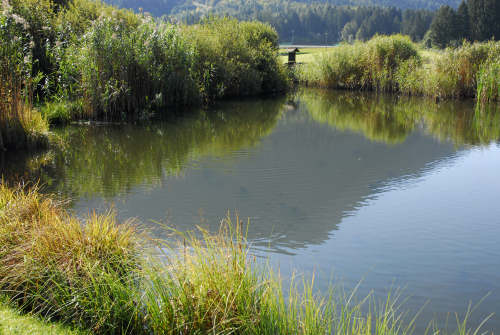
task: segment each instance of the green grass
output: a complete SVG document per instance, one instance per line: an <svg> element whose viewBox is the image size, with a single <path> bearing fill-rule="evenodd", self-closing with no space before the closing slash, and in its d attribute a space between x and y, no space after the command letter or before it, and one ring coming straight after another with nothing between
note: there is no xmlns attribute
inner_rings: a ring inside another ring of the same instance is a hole
<svg viewBox="0 0 500 335"><path fill-rule="evenodd" d="M316 53L297 71L299 79L309 85L341 89L387 91L404 94L429 96L437 100L455 98L476 98L481 103L498 100L500 95L500 81L498 81L498 60L500 56L500 42L473 43L465 43L460 47L443 50L432 50L422 49L407 38L400 35L392 36L377 36L366 42L357 42L353 44L343 44L325 53Z"/></svg>
<svg viewBox="0 0 500 335"><path fill-rule="evenodd" d="M85 334L85 332L72 329L69 327L58 323L50 322L40 319L39 317L27 314L22 314L19 310L14 307L9 305L5 298L0 298L0 335L37 335L41 334L52 335L76 335Z"/></svg>
<svg viewBox="0 0 500 335"><path fill-rule="evenodd" d="M56 198L40 194L36 188L9 188L0 184L0 289L6 295L25 312L33 312L97 334L304 334L373 335L412 334L417 316L410 316L404 311L400 294L389 294L386 301L377 301L371 295L358 301L356 290L347 293L335 288L322 294L315 289L314 278L295 277L289 278L290 284L285 287L280 274L256 259L245 237L248 223L229 216L223 220L219 231L214 233L199 229L194 232L184 233L165 227L172 235L169 240L155 241L140 234L129 224L119 224L112 212L102 215L91 214L87 219L77 219L64 209L64 203ZM476 334L482 324L472 327L467 324L468 311L464 320L458 322L459 335ZM8 327L15 328L19 319L14 317L8 321ZM428 334L443 334L430 323Z"/></svg>
<svg viewBox="0 0 500 335"><path fill-rule="evenodd" d="M366 42L357 42L351 45L347 44L340 45L325 53L317 54L314 61L301 66L298 71L298 76L300 80L309 84L324 87L342 89L393 91L397 90L398 71L402 63L420 64L421 60L416 46L408 37L400 35L393 36L377 36Z"/></svg>
<svg viewBox="0 0 500 335"><path fill-rule="evenodd" d="M38 78L32 78L30 73L32 64L30 55L23 56L23 51L27 48L21 41L22 39L15 37L20 35L16 28L16 24L12 23L12 19L5 17L2 11L0 15L0 46L0 152L8 149L15 150L32 149L47 146L48 142L48 124L38 111L32 108L33 94L33 83Z"/></svg>
<svg viewBox="0 0 500 335"><path fill-rule="evenodd" d="M301 51L296 54L296 62L301 63L308 63L314 60L314 59L317 55L328 51L336 47L327 47L309 48L305 48L303 47L298 49ZM284 48L279 50L280 54L280 60L283 64L288 62L288 53L287 48Z"/></svg>

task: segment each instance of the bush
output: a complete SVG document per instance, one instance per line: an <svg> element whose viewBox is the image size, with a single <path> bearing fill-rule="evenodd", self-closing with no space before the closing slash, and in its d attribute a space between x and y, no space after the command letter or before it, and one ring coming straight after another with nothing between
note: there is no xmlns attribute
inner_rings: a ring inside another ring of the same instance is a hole
<svg viewBox="0 0 500 335"><path fill-rule="evenodd" d="M314 62L305 66L301 75L302 80L318 86L337 88L386 91L394 91L398 89L396 75L399 68L405 61L419 62L420 58L416 47L409 38L401 35L392 36L376 36L366 43L357 41L354 45L344 44L335 48L321 56Z"/></svg>
<svg viewBox="0 0 500 335"><path fill-rule="evenodd" d="M183 27L183 32L196 50L197 58L194 66L194 70L200 82L201 97L207 102L213 101L217 99L241 96L245 96L282 91L286 88L286 74L284 66L278 60L278 40L277 33L269 25L256 22L239 22L234 19L224 18L226 19L209 19L197 25Z"/></svg>

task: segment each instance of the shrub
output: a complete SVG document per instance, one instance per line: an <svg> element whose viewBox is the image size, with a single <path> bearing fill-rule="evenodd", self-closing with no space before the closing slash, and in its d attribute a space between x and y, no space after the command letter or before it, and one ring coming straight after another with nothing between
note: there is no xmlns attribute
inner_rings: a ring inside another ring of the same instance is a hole
<svg viewBox="0 0 500 335"><path fill-rule="evenodd" d="M183 27L183 32L191 43L196 49L197 58L194 66L194 70L200 82L200 88L203 99L208 102L223 98L263 94L281 91L286 88L286 73L284 67L278 60L278 54L277 33L269 25L256 22L239 22L234 19L224 18L226 19L209 19L197 25Z"/></svg>
<svg viewBox="0 0 500 335"><path fill-rule="evenodd" d="M392 36L376 36L366 43L357 41L354 45L344 44L322 55L314 62L305 66L301 75L301 79L314 85L335 88L387 91L396 91L397 87L396 75L399 67L406 61L411 61L418 63L420 59L416 47L409 38L401 35Z"/></svg>

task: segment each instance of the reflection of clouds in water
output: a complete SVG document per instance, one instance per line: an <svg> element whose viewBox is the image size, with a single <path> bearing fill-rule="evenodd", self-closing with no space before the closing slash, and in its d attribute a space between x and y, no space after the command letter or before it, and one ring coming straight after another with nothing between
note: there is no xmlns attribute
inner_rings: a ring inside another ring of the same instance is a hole
<svg viewBox="0 0 500 335"><path fill-rule="evenodd" d="M218 113L203 112L168 124L163 123L140 126L63 128L59 133L70 143L53 158L44 173L50 180L50 189L80 199L76 210L103 206L102 198L114 201L120 217L138 216L143 221L164 220L168 211L169 222L182 229L189 229L198 223L215 229L226 210L239 210L243 216L255 216L248 236L253 239L262 239L278 250L292 250L323 243L344 217L351 215L382 193L395 188L410 187L422 176L445 162L454 162L456 149L446 141L442 143L422 133L421 125L430 119L449 124L442 129L455 129L457 123L466 123L459 102L455 105L457 120L441 104L437 111L429 107L427 100L402 99L381 95L358 94L304 90L297 95L295 107L283 108L286 99L234 102L218 107ZM417 110L424 114L424 119L416 116Z"/></svg>
<svg viewBox="0 0 500 335"><path fill-rule="evenodd" d="M417 100L344 93L325 93L309 90L299 94L297 106L283 113L283 101L253 102L230 104L223 120L216 115L201 114L191 119L171 124L154 124L145 126L66 128L59 131L70 143L62 152L32 157L26 160L51 190L74 197L76 213L84 216L91 207L103 212L113 203L121 219L136 217L159 237L166 233L150 220L167 223L181 230L192 230L197 224L214 232L228 210L242 218L250 218L248 237L256 256L290 260L308 270L319 264L326 273L333 267L340 269L350 283L359 281L369 270L369 287L381 289L396 277L405 285L413 280L412 289L424 298L431 288L448 294L446 307L463 305L460 299L467 290L478 292L471 284L497 288L498 271L491 268L499 249L494 245L497 220L491 200L497 198L492 186L481 188L474 184L498 180L490 169L484 173L483 166L499 149L498 135L494 115L486 115L483 123L466 111L463 103L433 106ZM472 248L478 258L463 264L457 261L467 256L462 252ZM14 169L12 161L3 159L3 172ZM430 259L438 263L437 270L424 263ZM458 168L466 163L470 166L465 171ZM439 286L449 282L451 288L445 289ZM460 273L452 272L454 268L464 269ZM447 264L439 263L444 256ZM485 279L477 277L486 272Z"/></svg>

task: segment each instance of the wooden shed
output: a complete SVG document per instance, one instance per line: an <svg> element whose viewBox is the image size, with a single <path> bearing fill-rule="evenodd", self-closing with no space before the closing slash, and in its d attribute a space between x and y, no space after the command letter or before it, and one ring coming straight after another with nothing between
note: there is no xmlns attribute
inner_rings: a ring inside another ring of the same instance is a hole
<svg viewBox="0 0 500 335"><path fill-rule="evenodd" d="M288 64L295 64L296 62L296 53L301 51L299 49L295 47L296 48L292 48L288 49Z"/></svg>

